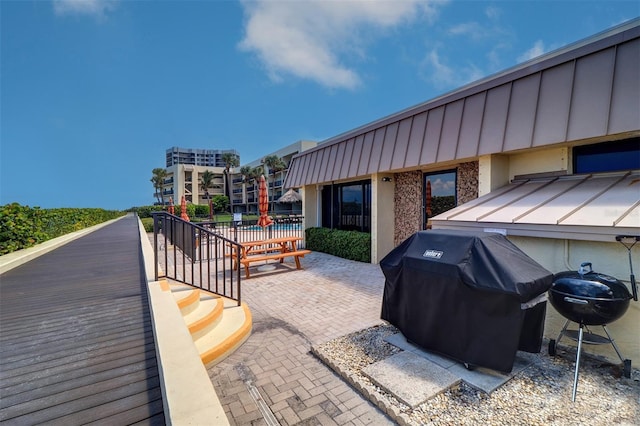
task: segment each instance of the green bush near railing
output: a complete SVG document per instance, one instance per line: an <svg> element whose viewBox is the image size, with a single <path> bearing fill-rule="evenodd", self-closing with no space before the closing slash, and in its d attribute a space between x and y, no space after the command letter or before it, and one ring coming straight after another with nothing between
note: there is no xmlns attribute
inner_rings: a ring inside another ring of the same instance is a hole
<svg viewBox="0 0 640 426"><path fill-rule="evenodd" d="M30 247L48 240L76 231L122 216L126 212L118 211L113 211L95 208L68 208L42 209L38 207L23 206L17 203L0 206L0 256L14 251Z"/></svg>
<svg viewBox="0 0 640 426"><path fill-rule="evenodd" d="M167 207L165 207L158 205L153 205L151 206L145 206L133 207L127 210L127 212L133 212L137 214L139 218L143 219L144 218L151 218L153 212L162 211L167 211Z"/></svg>
<svg viewBox="0 0 640 426"><path fill-rule="evenodd" d="M355 231L348 231L325 228L307 228L305 231L305 248L314 251L318 251L334 255L342 258L369 263L371 260L371 235L367 233Z"/></svg>

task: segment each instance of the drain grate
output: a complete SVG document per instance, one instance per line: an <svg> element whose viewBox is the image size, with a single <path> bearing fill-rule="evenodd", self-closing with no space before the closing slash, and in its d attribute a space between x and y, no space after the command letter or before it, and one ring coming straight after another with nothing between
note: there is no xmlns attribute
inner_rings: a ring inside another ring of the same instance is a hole
<svg viewBox="0 0 640 426"><path fill-rule="evenodd" d="M260 393L258 389L253 384L251 380L247 380L244 382L252 398L258 407L266 422L268 426L280 426L280 424L266 402L265 402Z"/></svg>

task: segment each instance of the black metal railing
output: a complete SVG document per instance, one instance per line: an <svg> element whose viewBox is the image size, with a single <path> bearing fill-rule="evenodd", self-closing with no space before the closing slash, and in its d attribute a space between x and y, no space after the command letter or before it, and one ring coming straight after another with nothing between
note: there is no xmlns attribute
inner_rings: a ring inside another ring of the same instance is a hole
<svg viewBox="0 0 640 426"><path fill-rule="evenodd" d="M241 305L241 274L238 260L241 252L240 245L235 241L225 236L221 231L203 224L185 221L178 217L165 212L157 212L153 214L154 220L154 240L155 280L159 279L162 271L167 278L206 290L213 293L235 300Z"/></svg>
<svg viewBox="0 0 640 426"><path fill-rule="evenodd" d="M297 245L298 248L305 248L304 240L305 236L304 227L304 217L300 215L291 215L280 217L274 217L272 224L264 228L260 227L257 219L248 220L244 219L240 222L203 221L198 224L213 233L223 235L227 238L236 242L256 241L274 238L293 236L299 237L302 239Z"/></svg>

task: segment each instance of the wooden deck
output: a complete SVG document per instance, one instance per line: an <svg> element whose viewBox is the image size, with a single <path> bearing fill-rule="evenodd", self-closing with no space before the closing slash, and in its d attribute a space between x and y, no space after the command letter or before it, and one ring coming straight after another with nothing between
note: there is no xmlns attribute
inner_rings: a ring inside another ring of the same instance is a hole
<svg viewBox="0 0 640 426"><path fill-rule="evenodd" d="M0 276L0 423L21 425L42 423L68 425L95 423L120 425L133 424L165 425L161 390L137 228L137 218L131 215L7 272Z"/></svg>

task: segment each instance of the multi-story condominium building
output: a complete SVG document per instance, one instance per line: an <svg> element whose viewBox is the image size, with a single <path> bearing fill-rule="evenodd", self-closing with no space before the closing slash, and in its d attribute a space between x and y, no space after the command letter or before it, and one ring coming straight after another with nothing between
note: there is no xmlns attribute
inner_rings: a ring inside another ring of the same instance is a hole
<svg viewBox="0 0 640 426"><path fill-rule="evenodd" d="M213 186L208 189L209 198L215 195L224 195L224 167L211 167L188 164L176 164L165 169L167 173L163 187L163 198L167 203L170 197L175 204L179 204L183 195L188 203L199 204L208 204L206 192L202 189L200 184L202 175L207 171L214 173Z"/></svg>
<svg viewBox="0 0 640 426"><path fill-rule="evenodd" d="M188 203L199 204L208 204L207 191L210 198L216 195L225 195L225 187L224 172L225 166L222 156L226 153L231 153L239 157L237 150L213 150L172 147L166 150L166 168L167 176L164 182L162 195L165 202L172 198L175 204L180 203L183 195ZM201 186L201 179L206 170L214 174L213 185L205 191Z"/></svg>
<svg viewBox="0 0 640 426"><path fill-rule="evenodd" d="M240 171L245 166L252 168L261 167L264 175L268 182L269 196L270 201L277 201L284 193L284 182L289 164L293 156L301 152L316 146L318 142L310 141L298 141L266 156L230 170L229 183L230 187L228 193L225 189L225 181L224 177L225 165L222 159L222 154L229 152L239 156L236 150L216 150L190 149L174 147L166 150L167 164L166 168L167 176L164 182L162 195L165 202L172 198L175 204L180 203L183 195L188 203L199 204L208 204L207 194L201 187L201 177L207 171L214 173L213 186L208 189L208 197L230 194L230 204L232 212L253 213L258 211L258 182L242 175ZM287 167L283 170L270 170L263 160L270 155L274 155L280 158ZM301 205L281 204L274 204L275 212L282 211L301 210Z"/></svg>
<svg viewBox="0 0 640 426"><path fill-rule="evenodd" d="M208 167L225 167L223 159L223 154L228 153L232 153L240 158L238 152L235 150L214 150L173 147L166 150L166 167L168 168L178 164L185 164Z"/></svg>
<svg viewBox="0 0 640 426"><path fill-rule="evenodd" d="M289 165L293 156L301 152L316 146L318 142L301 140L278 150L259 159L253 161L238 168L233 169L231 175L231 193L230 202L233 213L254 213L258 211L258 181L248 179L240 173L241 168L247 166L253 168L262 167L264 175L268 182L269 200L274 202L284 194L284 182ZM270 155L274 155L282 159L286 167L284 170L276 171L270 170L263 160ZM279 211L289 211L297 206L278 204L274 204L275 214ZM301 205L298 205L296 209L301 210Z"/></svg>

